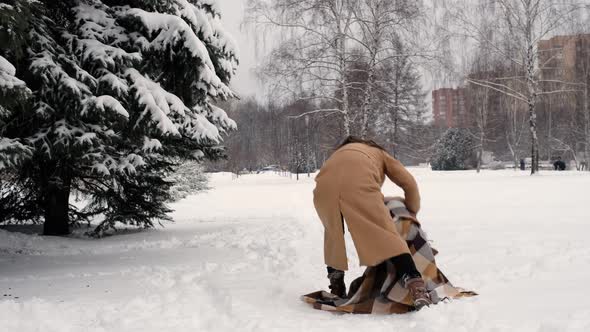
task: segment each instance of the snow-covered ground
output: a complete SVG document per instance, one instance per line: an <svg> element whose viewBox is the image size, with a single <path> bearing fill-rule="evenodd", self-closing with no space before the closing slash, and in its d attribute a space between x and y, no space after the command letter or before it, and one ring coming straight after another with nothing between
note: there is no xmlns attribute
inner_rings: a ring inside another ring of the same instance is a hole
<svg viewBox="0 0 590 332"><path fill-rule="evenodd" d="M590 229L590 174L574 172L548 172L532 177L524 172L505 171L473 172L433 172L423 169L413 169L422 190L423 210L419 216L434 245L440 252L437 262L454 284L477 291L481 296L439 305L406 315L378 316L336 315L311 309L299 300L300 295L327 287L322 256L322 228L312 205L313 178L302 177L301 181L272 174L250 175L235 179L229 174L211 175L211 190L175 203L174 223L162 228L141 232L132 232L100 240L47 238L0 230L0 331L60 331L271 331L282 330L307 331L590 331L590 290L586 288L590 275L590 245L587 240ZM347 276L348 282L362 272L356 265ZM349 240L349 257L357 266L354 249ZM390 184L385 184L384 193L400 193Z"/></svg>

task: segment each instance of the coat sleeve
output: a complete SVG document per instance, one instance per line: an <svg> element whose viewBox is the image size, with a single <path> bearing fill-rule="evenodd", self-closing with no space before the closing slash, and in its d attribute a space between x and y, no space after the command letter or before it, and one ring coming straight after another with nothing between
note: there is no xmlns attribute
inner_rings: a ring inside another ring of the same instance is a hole
<svg viewBox="0 0 590 332"><path fill-rule="evenodd" d="M383 152L385 163L385 175L393 182L404 190L406 207L413 213L418 213L420 209L420 196L417 183L414 178L404 166L397 160L387 153Z"/></svg>

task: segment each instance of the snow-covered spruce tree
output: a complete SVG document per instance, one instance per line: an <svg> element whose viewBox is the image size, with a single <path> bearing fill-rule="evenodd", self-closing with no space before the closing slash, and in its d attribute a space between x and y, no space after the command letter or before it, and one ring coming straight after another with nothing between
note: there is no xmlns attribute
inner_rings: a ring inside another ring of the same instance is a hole
<svg viewBox="0 0 590 332"><path fill-rule="evenodd" d="M69 233L71 224L96 216L105 218L94 233L98 235L119 222L149 227L157 220L167 218L170 182L165 179L181 160L217 159L225 154L220 145L223 133L234 128L236 124L212 102L235 97L228 85L238 63L235 45L222 28L219 9L214 0L88 0L40 1L14 0L0 6L2 37L9 31L25 31L14 42L1 47L2 75L14 78L12 86L0 85L0 94L2 109L0 128L0 169L6 182L0 192L0 209L9 213L2 215L0 221L44 220L44 234L62 235ZM89 204L80 211L69 204L71 194L80 194ZM19 88L22 98L5 98ZM4 153L8 148L17 154L18 158ZM22 30L15 30L15 21ZM26 9L30 15L20 15Z"/></svg>
<svg viewBox="0 0 590 332"><path fill-rule="evenodd" d="M2 133L3 128L5 128L6 122L19 106L19 103L25 102L30 95L31 91L27 87L24 81L16 77L16 68L4 55L11 59L16 60L23 57L22 50L27 28L26 21L22 21L17 18L23 16L27 17L29 14L27 3L22 4L20 3L10 5L0 2L0 169L11 166L15 166L19 160L29 155L31 151L28 147L21 143L19 139L12 139L5 137Z"/></svg>
<svg viewBox="0 0 590 332"><path fill-rule="evenodd" d="M406 47L403 40L393 33L385 39L392 45L392 51L399 56L392 57L380 65L376 79L379 84L375 85L374 90L377 100L383 105L383 110L377 114L375 127L373 131L384 138L390 151L394 157L405 162L412 162L415 157L417 150L423 149L424 141L424 133L422 129L425 123L425 115L427 108L425 104L426 96L422 86L422 78Z"/></svg>
<svg viewBox="0 0 590 332"><path fill-rule="evenodd" d="M12 219L14 215L25 215L30 209L12 184L7 173L2 170L16 167L21 162L32 155L32 149L19 138L6 137L5 132L9 122L19 120L14 118L14 114L19 111L21 103L26 103L31 93L24 81L16 77L17 69L14 64L24 56L23 51L28 28L27 21L30 16L29 5L28 1L19 1L8 3L1 1L0 6L0 220ZM12 126L19 124L15 122Z"/></svg>
<svg viewBox="0 0 590 332"><path fill-rule="evenodd" d="M431 162L431 166L433 170L465 170L474 168L477 164L477 158L474 147L476 145L474 137L468 130L457 128L449 128L443 135L440 140L436 143Z"/></svg>

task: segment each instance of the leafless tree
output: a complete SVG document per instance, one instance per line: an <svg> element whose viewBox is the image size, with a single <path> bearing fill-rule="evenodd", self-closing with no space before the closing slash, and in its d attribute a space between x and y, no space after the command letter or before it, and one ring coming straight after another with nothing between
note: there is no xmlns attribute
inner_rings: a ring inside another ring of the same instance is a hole
<svg viewBox="0 0 590 332"><path fill-rule="evenodd" d="M370 113L374 109L376 72L379 65L396 57L403 57L409 54L398 54L399 49L393 43L400 42L387 37L395 33L399 39L403 31L411 32L415 20L421 15L420 2L409 0L363 0L357 1L353 9L354 16L353 27L349 38L362 47L366 54L367 61L367 81L365 87L361 113L360 136L364 137L368 134Z"/></svg>
<svg viewBox="0 0 590 332"><path fill-rule="evenodd" d="M539 169L539 140L537 130L537 113L536 109L539 98L544 95L564 93L572 90L566 86L550 91L542 90L540 72L545 64L538 61L539 43L542 39L548 38L554 32L563 27L566 21L575 10L581 8L576 4L566 3L553 0L495 0L482 2L486 6L488 15L494 15L500 19L494 22L492 32L488 28L482 30L481 26L467 10L455 8L452 13L460 25L461 33L469 37L480 45L484 45L492 52L521 69L524 75L512 77L496 77L484 80L476 79L466 79L469 83L481 86L499 92L523 102L527 105L529 127L531 142L531 174L537 173Z"/></svg>
<svg viewBox="0 0 590 332"><path fill-rule="evenodd" d="M248 8L248 22L260 27L278 28L281 34L287 37L275 48L264 67L262 73L271 79L273 84L280 90L289 92L296 98L314 99L323 101L315 104L329 107L317 107L304 115L314 114L324 116L339 115L346 135L350 135L354 115L349 106L349 92L355 85L347 81L348 65L351 60L349 36L353 18L351 8L353 1L347 0L278 0L270 2L263 0L250 0Z"/></svg>

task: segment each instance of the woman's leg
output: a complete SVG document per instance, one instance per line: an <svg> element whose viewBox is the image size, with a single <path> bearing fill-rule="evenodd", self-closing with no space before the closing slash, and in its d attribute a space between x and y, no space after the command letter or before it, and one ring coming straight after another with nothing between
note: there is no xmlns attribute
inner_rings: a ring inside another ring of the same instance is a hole
<svg viewBox="0 0 590 332"><path fill-rule="evenodd" d="M432 304L429 293L426 288L425 283L420 273L417 269L411 255L409 254L403 254L390 258L389 261L394 265L396 272L396 279L401 281L402 286L408 289L413 299L415 307L418 310L424 306Z"/></svg>
<svg viewBox="0 0 590 332"><path fill-rule="evenodd" d="M344 280L344 275L345 275L344 271L338 270L329 266L327 266L328 277L330 281L330 287L331 293L338 296L342 298L346 297L346 286Z"/></svg>
<svg viewBox="0 0 590 332"><path fill-rule="evenodd" d="M390 258L390 262L394 265L396 272L396 280L402 280L412 278L420 278L422 277L420 273L417 269L411 255L406 253Z"/></svg>
<svg viewBox="0 0 590 332"><path fill-rule="evenodd" d="M345 271L340 270L336 269L330 266L327 266L328 277L330 281L330 287L331 293L336 295L342 298L346 297L346 286L344 280ZM341 218L343 233L344 235L345 231L342 215L341 214Z"/></svg>
<svg viewBox="0 0 590 332"><path fill-rule="evenodd" d="M332 193L322 194L317 188L314 192L314 205L317 213L324 227L324 260L326 265L343 271L348 269L348 264L347 259L342 216L339 205L338 196L333 197Z"/></svg>

